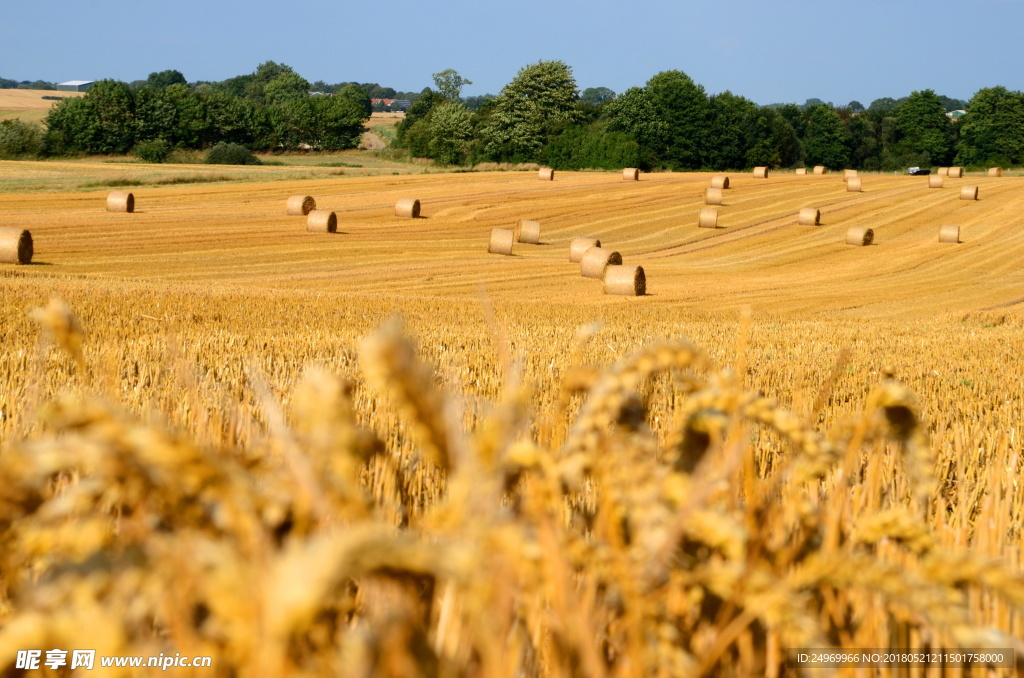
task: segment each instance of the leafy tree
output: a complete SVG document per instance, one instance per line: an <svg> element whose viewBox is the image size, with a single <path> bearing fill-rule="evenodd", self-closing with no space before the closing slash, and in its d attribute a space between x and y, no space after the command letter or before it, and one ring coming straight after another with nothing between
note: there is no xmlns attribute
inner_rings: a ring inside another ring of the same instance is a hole
<svg viewBox="0 0 1024 678"><path fill-rule="evenodd" d="M450 165L462 164L467 158L469 151L469 143L472 137L472 114L460 101L448 100L433 108L430 114L430 137L429 146L430 156L441 164Z"/></svg>
<svg viewBox="0 0 1024 678"><path fill-rule="evenodd" d="M624 167L639 167L643 169L650 169L645 164L639 144L631 134L621 131L610 131L606 123L596 122L584 127L575 125L568 126L564 132L555 137L545 149L544 162L555 169L574 170L589 168L618 169Z"/></svg>
<svg viewBox="0 0 1024 678"><path fill-rule="evenodd" d="M423 157L428 157L430 132L429 123L426 119L434 107L447 101L443 96L428 89L410 107L403 118L396 126L396 145L401 148L407 148L414 156ZM420 121L425 123L414 131Z"/></svg>
<svg viewBox="0 0 1024 678"><path fill-rule="evenodd" d="M0 120L0 158L13 158L21 156L39 155L43 149L43 131L38 125L15 119L9 120Z"/></svg>
<svg viewBox="0 0 1024 678"><path fill-rule="evenodd" d="M345 98L356 104L364 112L364 118L369 118L373 110L370 96L366 90L358 85L352 84L347 84L338 90L335 96Z"/></svg>
<svg viewBox="0 0 1024 678"><path fill-rule="evenodd" d="M851 100L847 105L847 107L852 113L857 114L864 113L866 110L862 103L856 100Z"/></svg>
<svg viewBox="0 0 1024 678"><path fill-rule="evenodd" d="M79 98L67 98L54 105L48 113L44 121L47 131L44 138L46 152L53 154L84 152L91 150L92 138L97 122L93 100L87 96Z"/></svg>
<svg viewBox="0 0 1024 678"><path fill-rule="evenodd" d="M964 110L968 107L968 102L958 99L952 98L942 95L938 95L938 99L946 111L948 112L956 110Z"/></svg>
<svg viewBox="0 0 1024 678"><path fill-rule="evenodd" d="M187 85L187 81L181 72L174 70L166 70L164 71L150 73L146 81L146 86L156 89L164 89L174 84Z"/></svg>
<svg viewBox="0 0 1024 678"><path fill-rule="evenodd" d="M825 104L826 102L818 98L808 98L805 102L803 106L804 109L807 109Z"/></svg>
<svg viewBox="0 0 1024 678"><path fill-rule="evenodd" d="M259 65L254 73L244 82L244 96L260 104L270 103L267 98L265 90L270 83L282 75L294 74L294 70L289 66L271 61L267 61ZM306 82L304 94L308 94L309 86Z"/></svg>
<svg viewBox="0 0 1024 678"><path fill-rule="evenodd" d="M696 84L682 71L674 70L659 73L650 79L645 88L656 113L656 117L665 124L665 134L664 145L657 150L663 162L673 169L696 169L704 165L710 122L710 106L703 87Z"/></svg>
<svg viewBox="0 0 1024 678"><path fill-rule="evenodd" d="M899 150L901 155L923 154L927 165L946 165L952 157L952 151L956 129L946 115L945 109L934 91L927 89L914 92L896 107L895 112L901 138Z"/></svg>
<svg viewBox="0 0 1024 678"><path fill-rule="evenodd" d="M271 109L271 117L273 128L273 144L289 148L298 148L306 146L319 150L340 150L357 146L362 136L364 119L363 111L355 102L345 97L307 97L303 99L290 99Z"/></svg>
<svg viewBox="0 0 1024 678"><path fill-rule="evenodd" d="M570 67L560 61L541 61L522 68L510 84L505 86L495 102L488 126L485 130L486 150L491 157L498 160L527 161L538 160L547 137L560 126L581 120L577 86Z"/></svg>
<svg viewBox="0 0 1024 678"><path fill-rule="evenodd" d="M805 110L806 122L804 145L807 165L823 165L833 169L838 169L847 166L848 160L844 128L840 117L832 107L826 104L820 104Z"/></svg>
<svg viewBox="0 0 1024 678"><path fill-rule="evenodd" d="M740 169L746 166L748 148L755 144L753 124L757 116L757 106L752 102L727 91L709 98L709 126L706 139L707 148L704 160L705 166L712 169ZM781 156L775 164L781 163Z"/></svg>
<svg viewBox="0 0 1024 678"><path fill-rule="evenodd" d="M803 158L803 147L796 132L780 109L761 107L757 112L752 125L753 141L746 154L746 166L790 167L798 163ZM797 106L791 105L795 110L800 111Z"/></svg>
<svg viewBox="0 0 1024 678"><path fill-rule="evenodd" d="M460 99L462 89L466 85L473 85L472 81L464 78L454 69L448 69L432 75L437 92L447 99L452 101Z"/></svg>
<svg viewBox="0 0 1024 678"><path fill-rule="evenodd" d="M486 102L494 100L496 97L492 94L485 94L483 95L465 97L464 102L467 108L472 111L475 111L481 108Z"/></svg>
<svg viewBox="0 0 1024 678"><path fill-rule="evenodd" d="M94 84L84 98L91 100L95 117L95 124L86 150L93 153L126 153L135 145L135 124L134 95L125 83L112 80L103 80Z"/></svg>
<svg viewBox="0 0 1024 678"><path fill-rule="evenodd" d="M381 87L380 85L376 85L369 91L369 97L374 98L389 99L396 98L397 93L395 89L388 87Z"/></svg>
<svg viewBox="0 0 1024 678"><path fill-rule="evenodd" d="M616 98L616 93L612 90L606 87L600 87L596 88L588 88L583 91L579 99L584 103L598 106L610 102Z"/></svg>
<svg viewBox="0 0 1024 678"><path fill-rule="evenodd" d="M968 104L967 113L958 123L960 138L957 148L956 163L966 165L1024 165L1024 92L1010 91L1002 86L980 89Z"/></svg>
<svg viewBox="0 0 1024 678"><path fill-rule="evenodd" d="M264 101L269 105L281 104L285 102L309 97L310 85L304 78L293 72L283 73L267 83L263 90Z"/></svg>
<svg viewBox="0 0 1024 678"><path fill-rule="evenodd" d="M886 113L892 111L898 103L898 100L888 97L884 97L872 101L868 108L868 111L874 113Z"/></svg>
<svg viewBox="0 0 1024 678"><path fill-rule="evenodd" d="M846 129L846 142L850 166L854 168L872 170L880 169L880 155L881 149L878 138L878 126L870 115L857 115L849 118L845 121Z"/></svg>
<svg viewBox="0 0 1024 678"><path fill-rule="evenodd" d="M607 104L604 110L608 116L608 130L626 132L636 140L640 148L646 170L660 165L659 150L667 146L668 130L666 123L660 118L648 90L634 87L629 89Z"/></svg>

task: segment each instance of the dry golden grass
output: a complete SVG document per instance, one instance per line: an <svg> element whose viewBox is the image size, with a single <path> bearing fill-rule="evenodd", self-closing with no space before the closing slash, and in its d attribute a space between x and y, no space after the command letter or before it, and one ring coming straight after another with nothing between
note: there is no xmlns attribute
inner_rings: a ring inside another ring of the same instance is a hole
<svg viewBox="0 0 1024 678"><path fill-rule="evenodd" d="M707 176L653 173L637 184L610 173L558 173L554 182L537 182L535 171L136 188L136 214L106 214L103 191L0 193L0 221L32 230L39 265L0 270L0 672L23 647L97 647L101 654L209 654L223 676L594 676L791 675L784 650L794 647L1013 647L1024 634L1024 491L1018 483L1024 410L1019 267L1024 189L1015 178L981 178L983 200L962 203L956 190L929 191L911 178L872 176L864 194L846 194L841 177L736 177L721 208L726 226L711 233L694 225ZM647 272L651 297L610 297L566 260L569 240L593 236ZM489 231L524 218L542 221L545 245L519 245L513 258L486 255ZM326 237L281 214L285 197L305 193L339 216L338 235ZM849 249L841 237L855 223L874 227L878 246ZM394 200L412 193L423 201L423 220L394 218ZM938 223L961 224L963 245L941 246L934 236ZM822 227L800 228L795 213L806 204L821 205Z"/></svg>

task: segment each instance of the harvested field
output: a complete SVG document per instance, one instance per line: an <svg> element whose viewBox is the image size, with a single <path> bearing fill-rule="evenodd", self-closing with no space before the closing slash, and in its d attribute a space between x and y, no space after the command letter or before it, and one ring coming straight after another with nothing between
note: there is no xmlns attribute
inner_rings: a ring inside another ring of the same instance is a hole
<svg viewBox="0 0 1024 678"><path fill-rule="evenodd" d="M357 675L549 676L594 675L787 675L786 647L888 647L898 633L945 648L978 640L1015 646L1024 631L1024 488L1021 484L1024 382L1015 367L1024 348L1024 178L985 177L983 201L960 201L957 190L929 190L920 177L869 175L867 192L848 193L840 176L733 175L725 229L700 229L695 222L710 175L653 172L632 183L610 173L562 172L550 183L533 171L370 177L286 177L267 167L223 183L148 186L131 217L103 210L108 187L47 189L56 163L0 163L0 225L32 231L33 265L0 265L0 538L0 640L32 647L76 647L81 620L102 620L103 654L212 654L215 675L331 675L340 651ZM604 280L583 278L565 251L580 236L596 238L653 281L645 296L605 294ZM345 225L343 238L309 233L281 208L288 195L311 195ZM507 228L526 214L543 224L543 243L496 257L483 246L494 228ZM851 248L843 239L852 225L869 225L878 244ZM394 203L411 194L423 201L420 220L397 218ZM820 208L822 227L800 227L793 216L809 204ZM957 223L962 244L939 244L936 229ZM143 183L167 168L138 167ZM12 672L13 655L0 657L0 673Z"/></svg>

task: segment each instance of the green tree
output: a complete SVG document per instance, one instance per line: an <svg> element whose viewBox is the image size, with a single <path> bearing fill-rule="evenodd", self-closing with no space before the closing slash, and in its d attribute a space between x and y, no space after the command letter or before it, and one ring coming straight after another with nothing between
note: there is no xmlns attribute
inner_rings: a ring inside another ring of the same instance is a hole
<svg viewBox="0 0 1024 678"><path fill-rule="evenodd" d="M658 117L658 113L648 91L641 88L634 87L627 90L605 106L604 111L608 117L608 130L612 132L625 132L635 139L641 149L642 163L647 170L660 166L659 150L667 145L668 132L666 123Z"/></svg>
<svg viewBox="0 0 1024 678"><path fill-rule="evenodd" d="M156 89L164 89L175 84L187 85L187 81L181 72L174 70L166 70L164 71L150 73L146 81L146 86Z"/></svg>
<svg viewBox="0 0 1024 678"><path fill-rule="evenodd" d="M94 84L85 97L92 101L96 124L87 151L94 153L126 153L136 144L135 126L134 95L126 83L110 80L103 80Z"/></svg>
<svg viewBox="0 0 1024 678"><path fill-rule="evenodd" d="M495 101L488 125L484 131L486 153L496 160L531 161L539 159L547 137L566 124L578 122L581 118L577 86L570 67L560 61L541 61L522 68L513 81L506 85Z"/></svg>
<svg viewBox="0 0 1024 678"><path fill-rule="evenodd" d="M881 149L878 138L878 129L874 120L869 115L855 115L845 120L847 146L850 167L858 169L877 170L881 167L880 161Z"/></svg>
<svg viewBox="0 0 1024 678"><path fill-rule="evenodd" d="M926 156L924 164L937 165L945 165L951 160L956 128L946 115L946 111L939 98L931 89L915 91L895 108L895 115L899 128L900 140L898 153L905 156L922 154Z"/></svg>
<svg viewBox="0 0 1024 678"><path fill-rule="evenodd" d="M42 130L36 123L30 123L15 119L0 120L0 158L13 158L21 156L38 155L43 149L43 135Z"/></svg>
<svg viewBox="0 0 1024 678"><path fill-rule="evenodd" d="M373 110L371 98L366 89L358 85L352 84L347 84L341 88L336 92L335 97L340 97L348 99L357 105L364 112L364 118L369 118Z"/></svg>
<svg viewBox="0 0 1024 678"><path fill-rule="evenodd" d="M472 114L460 101L448 100L433 108L430 114L430 136L429 147L430 155L439 163L447 165L456 165L464 163L469 153L469 144L472 138Z"/></svg>
<svg viewBox="0 0 1024 678"><path fill-rule="evenodd" d="M97 122L94 102L87 96L79 98L67 98L60 101L50 109L44 121L46 132L44 139L46 152L52 154L61 154L91 151L92 139Z"/></svg>
<svg viewBox="0 0 1024 678"><path fill-rule="evenodd" d="M999 86L979 90L968 104L967 113L958 123L960 134L957 150L956 163L964 165L1024 165L1024 93Z"/></svg>
<svg viewBox="0 0 1024 678"><path fill-rule="evenodd" d="M754 126L758 113L758 107L753 102L726 91L709 98L709 127L707 133L707 148L703 164L708 168L717 170L741 169L746 166L748 150L756 143ZM782 163L780 156L775 164Z"/></svg>
<svg viewBox="0 0 1024 678"><path fill-rule="evenodd" d="M259 65L254 73L247 77L243 76L244 96L259 104L263 105L270 103L267 98L265 90L268 84L283 75L294 74L294 70L289 66L271 61L267 61ZM305 92L309 90L307 82Z"/></svg>
<svg viewBox="0 0 1024 678"><path fill-rule="evenodd" d="M464 86L473 84L472 82L462 77L458 72L453 69L448 69L432 75L437 92L447 99L452 101L459 100L461 96L461 92Z"/></svg>
<svg viewBox="0 0 1024 678"><path fill-rule="evenodd" d="M587 88L581 93L580 100L584 103L599 106L614 100L617 94L612 90L606 87L599 87L597 88Z"/></svg>
<svg viewBox="0 0 1024 678"><path fill-rule="evenodd" d="M283 73L267 83L263 90L265 103L271 106L298 99L304 99L309 97L310 85L304 78L293 72Z"/></svg>
<svg viewBox="0 0 1024 678"><path fill-rule="evenodd" d="M648 81L645 88L652 103L657 117L665 126L664 146L656 150L662 161L673 169L696 169L704 165L710 124L710 106L704 89L680 70L659 72Z"/></svg>
<svg viewBox="0 0 1024 678"><path fill-rule="evenodd" d="M805 110L806 121L804 147L807 165L823 165L832 169L844 168L848 162L848 152L846 147L845 132L842 121L834 109L826 104L818 104Z"/></svg>
<svg viewBox="0 0 1024 678"><path fill-rule="evenodd" d="M303 99L289 99L271 109L274 145L290 148L310 147L317 150L340 150L357 146L363 132L363 111L356 103L345 97L307 97Z"/></svg>

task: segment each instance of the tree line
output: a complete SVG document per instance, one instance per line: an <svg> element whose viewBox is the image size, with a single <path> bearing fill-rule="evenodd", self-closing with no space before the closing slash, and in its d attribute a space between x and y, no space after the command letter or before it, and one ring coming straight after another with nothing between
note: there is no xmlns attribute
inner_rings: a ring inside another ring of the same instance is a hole
<svg viewBox="0 0 1024 678"><path fill-rule="evenodd" d="M580 94L570 67L559 61L543 61L524 67L502 92L471 111L456 91L425 91L398 127L397 146L416 156L432 158L442 164L473 164L484 161L541 163L559 169L640 167L649 170L737 170L761 165L777 168L822 165L835 169L896 170L910 166L987 165L1010 166L1024 164L1024 94L1001 87L983 88L966 105L966 114L958 121L947 116L947 106L965 104L925 88L899 100L879 99L866 108L857 102L841 107L813 99L803 106L789 104L762 106L728 91L711 96L681 70L658 72L642 87L634 87L618 95L606 88L589 88Z"/></svg>
<svg viewBox="0 0 1024 678"><path fill-rule="evenodd" d="M729 91L712 95L679 69L657 73L642 87L632 87L619 95L604 86L579 91L570 67L560 61L541 61L524 67L497 96L461 97L463 87L472 83L451 69L434 74L434 86L417 93L396 91L376 84L308 82L287 65L267 61L251 73L218 82L187 83L182 73L169 69L132 83L107 80L97 82L84 97L63 99L48 113L43 133L27 123L0 122L0 155L133 152L158 161L172 149L207 149L221 142L240 145L252 150L299 149L337 150L357 146L374 98L406 98L414 102L397 129L396 147L402 152L452 166L488 162L536 162L560 169L640 167L647 170L742 169L763 164L775 168L821 165L836 169L895 170L916 165L1014 166L1024 163L1024 94L1001 87L983 88L968 103L945 97L925 88L900 99L878 99L866 108L856 101L841 107L812 98L805 103L762 106ZM966 114L957 121L946 115L951 106L966 106Z"/></svg>

